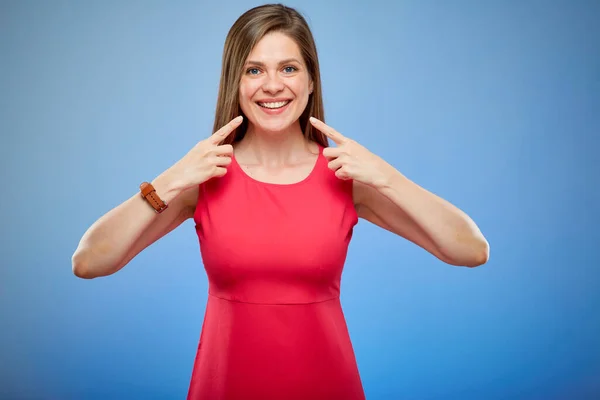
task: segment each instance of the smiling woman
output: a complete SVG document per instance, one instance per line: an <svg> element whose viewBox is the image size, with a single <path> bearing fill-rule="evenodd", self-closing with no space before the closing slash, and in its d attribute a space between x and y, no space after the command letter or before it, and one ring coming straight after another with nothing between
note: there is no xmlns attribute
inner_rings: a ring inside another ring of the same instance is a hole
<svg viewBox="0 0 600 400"><path fill-rule="evenodd" d="M243 113L250 123L250 128L258 127L266 132L282 132L286 127L293 126L300 134L301 130L299 119L306 108L310 94L313 89L313 83L295 41L285 34L277 31L265 35L252 50L244 67L244 73L241 78L239 92L240 107ZM253 135L251 130L247 135Z"/></svg>
<svg viewBox="0 0 600 400"><path fill-rule="evenodd" d="M280 5L267 5L250 10L236 21L226 39L215 126L220 126L240 114L245 121L222 142L233 145L232 166L225 177L202 184L194 215L205 268L210 282L207 310L189 390L189 399L365 399L353 350L339 300L340 278L350 237L357 218L352 199L352 183L335 178L321 152L328 144L325 133L315 130L308 117L323 115L316 47L304 18L294 10Z"/></svg>
<svg viewBox="0 0 600 400"><path fill-rule="evenodd" d="M232 135L225 139L223 143L230 144L241 141L251 125L258 126L268 132L282 131L285 126L292 127L302 133L308 141L318 143L323 146L329 145L325 135L315 130L307 120L311 116L320 119L324 118L319 65L317 50L313 36L304 18L294 9L281 5L264 5L250 10L239 17L230 30L224 45L222 69L213 129L216 131L238 115L243 115L246 119ZM271 115L282 115L277 118L266 118ZM291 104L271 104L288 102Z"/></svg>
<svg viewBox="0 0 600 400"><path fill-rule="evenodd" d="M316 46L307 23L296 10L282 5L265 5L248 10L233 25L226 38L213 135L197 144L188 154L149 183L143 182L139 192L99 219L86 231L73 257L73 271L77 276L88 279L109 275L122 268L139 253L188 219L193 218L210 287L206 310L188 392L188 399L261 399L362 400L365 396L340 300L340 282L350 240L359 217L415 243L448 264L473 267L487 262L489 245L475 224L464 212L405 178L399 171L361 145L325 124ZM329 148L329 139L338 146Z"/></svg>

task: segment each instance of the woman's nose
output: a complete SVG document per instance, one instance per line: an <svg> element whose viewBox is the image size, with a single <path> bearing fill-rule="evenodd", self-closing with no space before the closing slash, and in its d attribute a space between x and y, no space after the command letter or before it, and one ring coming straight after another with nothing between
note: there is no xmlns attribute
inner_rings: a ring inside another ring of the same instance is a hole
<svg viewBox="0 0 600 400"><path fill-rule="evenodd" d="M263 91L271 93L274 93L283 90L284 85L282 80L281 79L278 75L279 74L269 74L265 77L265 81L263 85Z"/></svg>

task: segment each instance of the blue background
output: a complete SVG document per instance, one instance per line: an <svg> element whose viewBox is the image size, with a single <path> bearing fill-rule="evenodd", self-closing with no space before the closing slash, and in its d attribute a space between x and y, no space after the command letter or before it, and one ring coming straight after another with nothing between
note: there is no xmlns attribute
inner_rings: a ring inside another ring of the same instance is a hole
<svg viewBox="0 0 600 400"><path fill-rule="evenodd" d="M596 1L413 1L394 2L289 1L308 17L320 54L327 123L393 164L409 178L460 207L474 219L491 244L491 261L475 269L448 266L414 245L362 220L356 227L343 278L342 301L368 399L588 399L600 397L600 279L597 228L599 221L600 45L600 3ZM83 233L97 218L135 193L140 182L150 180L181 158L195 143L211 134L223 43L228 30L238 16L259 2L250 1L15 1L0 2L0 164L2 175L0 302L0 399L147 399L185 398L207 298L207 284L191 219L142 253L123 270L109 277L83 281L72 274L70 259Z"/></svg>

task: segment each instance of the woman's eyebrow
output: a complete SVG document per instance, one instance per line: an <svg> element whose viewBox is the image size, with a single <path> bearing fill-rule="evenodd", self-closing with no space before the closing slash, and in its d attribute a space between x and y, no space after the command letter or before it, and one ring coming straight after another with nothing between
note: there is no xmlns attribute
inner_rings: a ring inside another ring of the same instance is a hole
<svg viewBox="0 0 600 400"><path fill-rule="evenodd" d="M289 58L279 62L279 65L295 62L299 64L301 64L300 61L295 58ZM246 65L255 65L263 67L265 67L265 64L259 61L256 61L250 60L246 62Z"/></svg>

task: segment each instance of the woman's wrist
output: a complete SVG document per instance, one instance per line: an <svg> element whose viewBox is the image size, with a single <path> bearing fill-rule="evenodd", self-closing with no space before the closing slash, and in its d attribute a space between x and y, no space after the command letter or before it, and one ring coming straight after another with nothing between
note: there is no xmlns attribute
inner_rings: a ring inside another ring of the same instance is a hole
<svg viewBox="0 0 600 400"><path fill-rule="evenodd" d="M156 193L164 202L168 204L178 196L182 192L181 186L178 182L169 172L170 171L165 171L154 179L151 183L154 187L156 191Z"/></svg>

